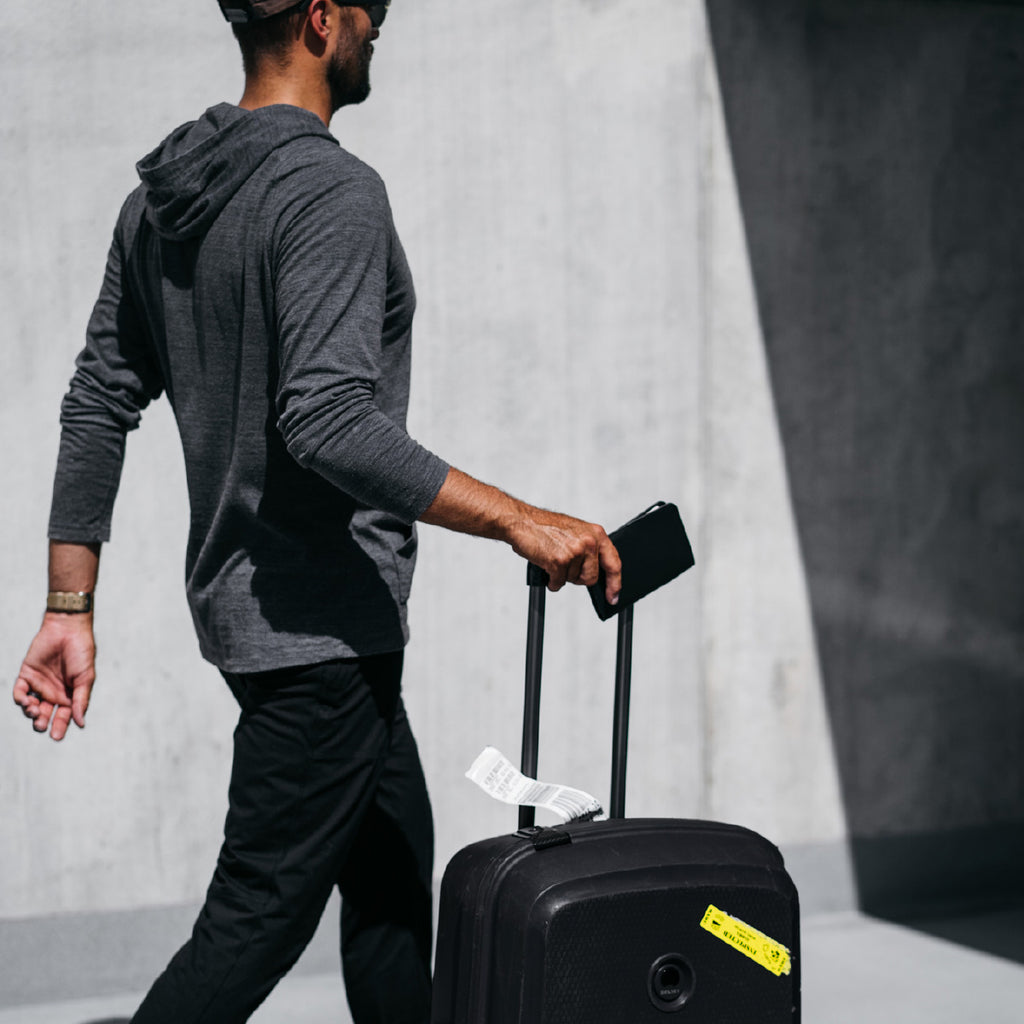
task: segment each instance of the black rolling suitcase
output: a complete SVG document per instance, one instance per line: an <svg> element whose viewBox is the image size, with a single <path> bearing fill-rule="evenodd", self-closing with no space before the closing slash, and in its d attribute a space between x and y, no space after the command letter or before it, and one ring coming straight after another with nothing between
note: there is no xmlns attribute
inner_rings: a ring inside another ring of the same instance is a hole
<svg viewBox="0 0 1024 1024"><path fill-rule="evenodd" d="M540 828L533 826L533 808L520 808L520 831L469 845L453 857L442 880L431 1024L672 1024L779 1024L800 1021L798 897L777 849L760 835L740 827L704 821L623 818L633 608L630 604L619 611L611 819ZM535 778L544 602L544 575L530 567L530 606L523 755L523 773Z"/></svg>

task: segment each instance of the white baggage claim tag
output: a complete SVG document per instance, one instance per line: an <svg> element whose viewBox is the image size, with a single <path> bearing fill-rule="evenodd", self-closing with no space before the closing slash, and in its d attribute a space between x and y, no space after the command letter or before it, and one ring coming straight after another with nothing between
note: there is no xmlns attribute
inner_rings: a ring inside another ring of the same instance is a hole
<svg viewBox="0 0 1024 1024"><path fill-rule="evenodd" d="M591 819L602 814L602 809L595 797L580 790L561 785L538 782L525 776L494 747L486 747L466 773L466 777L475 783L491 797L508 804L532 806L549 810L566 822Z"/></svg>

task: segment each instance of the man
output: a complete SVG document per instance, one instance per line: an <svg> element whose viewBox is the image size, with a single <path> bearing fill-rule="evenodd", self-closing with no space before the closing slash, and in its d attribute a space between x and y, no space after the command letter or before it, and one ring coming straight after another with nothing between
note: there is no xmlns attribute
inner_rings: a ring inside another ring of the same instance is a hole
<svg viewBox="0 0 1024 1024"><path fill-rule="evenodd" d="M195 929L133 1017L136 1024L245 1021L308 943L334 884L343 896L342 949L347 992L355 1023L417 1024L429 1020L431 923L432 825L426 785L399 695L406 603L415 554L415 520L502 541L549 572L554 591L566 582L591 584L604 569L610 601L621 587L618 555L601 527L525 504L452 468L405 433L414 292L382 183L374 172L340 148L326 128L334 111L368 96L370 59L388 4L342 4L327 0L219 0L241 44L246 84L239 106L220 104L176 131L137 166L142 182L121 208L101 291L62 411L62 434L50 524L50 590L47 611L15 684L14 698L39 731L60 741L72 721L82 728L94 680L92 595L123 461L124 439L149 401L166 391L182 438L192 514L186 564L188 596L203 655L219 667L240 704L224 843Z"/></svg>

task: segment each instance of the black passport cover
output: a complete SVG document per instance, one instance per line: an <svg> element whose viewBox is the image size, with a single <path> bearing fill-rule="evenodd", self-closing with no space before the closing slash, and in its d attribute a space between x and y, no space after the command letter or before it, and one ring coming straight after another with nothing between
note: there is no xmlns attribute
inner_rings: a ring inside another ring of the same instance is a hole
<svg viewBox="0 0 1024 1024"><path fill-rule="evenodd" d="M605 579L603 571L596 584L588 588L598 618L605 620L672 580L695 564L693 553L676 505L671 503L659 502L609 535L622 560L622 589L617 605L609 605L605 596Z"/></svg>

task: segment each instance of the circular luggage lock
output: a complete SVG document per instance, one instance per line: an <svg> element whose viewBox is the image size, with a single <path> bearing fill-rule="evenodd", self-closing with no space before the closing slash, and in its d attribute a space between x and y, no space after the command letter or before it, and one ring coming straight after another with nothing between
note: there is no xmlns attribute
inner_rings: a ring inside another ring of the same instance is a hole
<svg viewBox="0 0 1024 1024"><path fill-rule="evenodd" d="M679 954L671 953L659 957L650 968L648 979L649 998L656 1008L664 1012L674 1012L680 1010L693 994L696 982L695 973L687 961Z"/></svg>

